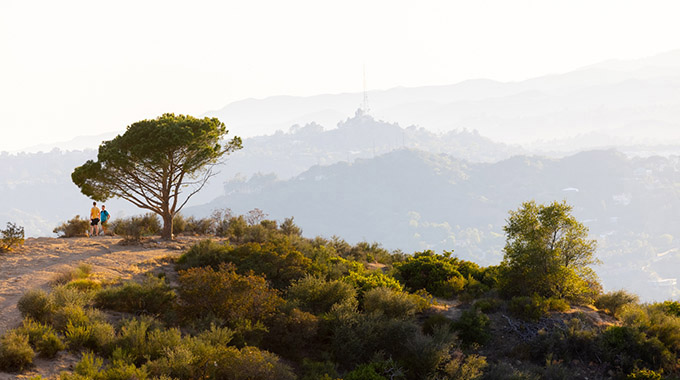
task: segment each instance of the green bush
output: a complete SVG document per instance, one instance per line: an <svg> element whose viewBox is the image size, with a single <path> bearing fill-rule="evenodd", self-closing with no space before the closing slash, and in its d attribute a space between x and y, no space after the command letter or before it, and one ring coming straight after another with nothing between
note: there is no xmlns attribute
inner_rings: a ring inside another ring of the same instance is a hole
<svg viewBox="0 0 680 380"><path fill-rule="evenodd" d="M17 331L29 337L29 342L38 352L42 357L51 358L55 356L57 352L64 349L65 345L54 332L51 326L38 322L30 318L25 318L22 323L22 326L17 329Z"/></svg>
<svg viewBox="0 0 680 380"><path fill-rule="evenodd" d="M77 268L62 271L54 277L51 281L53 285L63 285L75 280L87 279L90 275L92 271L92 266L85 263L80 263Z"/></svg>
<svg viewBox="0 0 680 380"><path fill-rule="evenodd" d="M437 313L431 315L423 322L422 329L423 332L428 335L433 335L436 331L445 330L449 330L453 327L451 320L442 314Z"/></svg>
<svg viewBox="0 0 680 380"><path fill-rule="evenodd" d="M486 358L475 354L465 356L461 352L457 351L450 361L444 365L443 371L447 380L473 380L480 379L483 375L484 370L487 366Z"/></svg>
<svg viewBox="0 0 680 380"><path fill-rule="evenodd" d="M68 306L73 306L84 307L90 303L95 295L95 292L84 292L66 285L60 285L53 288L50 294L51 301L56 309Z"/></svg>
<svg viewBox="0 0 680 380"><path fill-rule="evenodd" d="M20 371L26 368L32 364L35 354L29 343L28 336L22 334L15 330L11 330L0 338L0 370L7 371Z"/></svg>
<svg viewBox="0 0 680 380"><path fill-rule="evenodd" d="M648 369L639 369L627 375L626 380L662 380L663 378L662 374Z"/></svg>
<svg viewBox="0 0 680 380"><path fill-rule="evenodd" d="M15 248L24 245L24 228L13 223L8 222L5 230L0 230L1 239L0 240L0 252L10 252Z"/></svg>
<svg viewBox="0 0 680 380"><path fill-rule="evenodd" d="M100 290L102 286L100 281L98 280L89 279L85 278L86 279L79 279L73 280L66 284L66 287L74 289L83 292L87 292Z"/></svg>
<svg viewBox="0 0 680 380"><path fill-rule="evenodd" d="M399 272L400 278L407 287L412 290L424 289L437 297L451 298L465 287L465 280L458 271L458 262L456 258L452 258L448 255L440 255L436 254L432 251L415 252L413 256L406 259L403 263L399 263L395 265Z"/></svg>
<svg viewBox="0 0 680 380"><path fill-rule="evenodd" d="M23 294L17 303L17 307L24 318L29 317L36 320L36 321L45 322L49 319L54 310L54 306L51 299L46 292L40 289L32 289Z"/></svg>
<svg viewBox="0 0 680 380"><path fill-rule="evenodd" d="M85 348L93 350L107 350L110 344L114 341L115 333L113 326L103 321L93 321L83 324L75 324L70 321L67 324L64 335L70 349L76 350Z"/></svg>
<svg viewBox="0 0 680 380"><path fill-rule="evenodd" d="M637 303L639 299L636 295L629 293L624 290L620 290L612 292L599 295L596 299L594 304L597 308L605 311L612 316L618 316L623 306L631 304Z"/></svg>
<svg viewBox="0 0 680 380"><path fill-rule="evenodd" d="M114 233L123 237L124 240L128 242L140 242L142 237L157 234L161 231L161 224L158 215L153 213L148 213L142 216L133 216L128 218L118 219L112 223L112 228Z"/></svg>
<svg viewBox="0 0 680 380"><path fill-rule="evenodd" d="M76 215L73 219L63 223L55 228L54 228L53 232L63 238L82 237L87 237L90 229L90 221L86 219L80 219L80 215Z"/></svg>
<svg viewBox="0 0 680 380"><path fill-rule="evenodd" d="M303 310L317 314L330 311L333 305L342 302L347 299L351 299L356 297L356 291L350 284L339 280L327 281L316 276L308 275L298 280L293 282L286 292L289 298L296 301Z"/></svg>
<svg viewBox="0 0 680 380"><path fill-rule="evenodd" d="M263 341L263 347L269 350L277 353L288 359L297 361L318 355L319 348L318 335L323 319L318 317L313 314L294 308L282 313L277 313L268 324L268 332L267 336Z"/></svg>
<svg viewBox="0 0 680 380"><path fill-rule="evenodd" d="M230 264L221 264L217 272L210 267L202 268L193 268L180 272L179 279L180 285L178 290L181 302L180 309L184 318L191 320L209 315L223 319L227 323L235 323L242 319L257 321L268 318L283 301L277 294L275 290L269 288L265 278L251 274L245 276L237 274L234 266Z"/></svg>
<svg viewBox="0 0 680 380"><path fill-rule="evenodd" d="M365 292L363 300L363 308L368 313L378 313L390 318L407 318L422 310L424 306L422 300L419 296L386 288L373 288Z"/></svg>
<svg viewBox="0 0 680 380"><path fill-rule="evenodd" d="M491 337L489 328L490 326L490 320L485 314L473 308L463 311L459 319L453 323L453 328L458 332L458 336L464 346L470 346L474 344L485 344Z"/></svg>
<svg viewBox="0 0 680 380"><path fill-rule="evenodd" d="M665 301L663 302L663 306L664 308L666 313L673 316L680 317L680 302L676 301Z"/></svg>
<svg viewBox="0 0 680 380"><path fill-rule="evenodd" d="M155 315L161 315L171 309L176 298L176 294L163 278L158 278L151 275L147 275L141 284L134 282L126 282L120 286L109 287L98 292L94 298L95 306L103 308L122 312L135 313L141 313Z"/></svg>
<svg viewBox="0 0 680 380"><path fill-rule="evenodd" d="M403 286L396 279L385 274L380 271L368 271L363 270L359 271L350 271L349 275L345 276L343 280L354 286L358 290L361 295L370 290L376 288L387 288L399 291L403 291Z"/></svg>
<svg viewBox="0 0 680 380"><path fill-rule="evenodd" d="M473 306L478 310L484 313L491 313L495 312L499 310L503 307L503 301L497 298L483 298L476 301Z"/></svg>
<svg viewBox="0 0 680 380"><path fill-rule="evenodd" d="M568 301L559 298L551 297L546 300L547 306L550 311L566 312L566 311L570 310L571 307Z"/></svg>
<svg viewBox="0 0 680 380"><path fill-rule="evenodd" d="M517 317L526 320L533 321L537 321L548 313L549 309L549 303L543 298L535 294L532 297L524 296L513 297L510 301L509 308L510 312Z"/></svg>

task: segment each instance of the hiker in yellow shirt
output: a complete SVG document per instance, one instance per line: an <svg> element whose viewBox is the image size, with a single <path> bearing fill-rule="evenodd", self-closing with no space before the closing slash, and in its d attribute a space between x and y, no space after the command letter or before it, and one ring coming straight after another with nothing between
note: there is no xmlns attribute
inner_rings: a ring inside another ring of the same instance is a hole
<svg viewBox="0 0 680 380"><path fill-rule="evenodd" d="M100 211L98 207L96 206L96 202L93 202L93 207L92 207L90 212L91 224L91 235L89 236L97 236L99 231L98 230L98 226L100 219Z"/></svg>

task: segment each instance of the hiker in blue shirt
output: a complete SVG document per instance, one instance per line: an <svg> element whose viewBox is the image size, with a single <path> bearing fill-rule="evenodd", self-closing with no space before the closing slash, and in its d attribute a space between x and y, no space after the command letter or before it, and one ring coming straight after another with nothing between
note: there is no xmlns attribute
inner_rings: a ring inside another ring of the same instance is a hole
<svg viewBox="0 0 680 380"><path fill-rule="evenodd" d="M105 205L102 205L101 214L100 212L100 217L102 229L102 232L105 236L106 234L107 223L110 217L110 216L109 212L105 209Z"/></svg>

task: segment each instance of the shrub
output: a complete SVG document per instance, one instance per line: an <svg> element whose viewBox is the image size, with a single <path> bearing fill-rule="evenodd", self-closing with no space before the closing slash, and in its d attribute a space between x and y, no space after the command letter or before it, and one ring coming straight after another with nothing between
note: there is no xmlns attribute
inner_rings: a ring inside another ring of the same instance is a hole
<svg viewBox="0 0 680 380"><path fill-rule="evenodd" d="M436 331L444 329L449 329L452 325L452 321L448 318L441 314L437 313L430 316L425 320L422 326L422 330L425 334L429 335L433 335Z"/></svg>
<svg viewBox="0 0 680 380"><path fill-rule="evenodd" d="M481 378L484 370L487 366L486 358L475 354L465 356L462 352L457 351L455 356L445 365L443 371L446 375L446 379L451 380L475 380Z"/></svg>
<svg viewBox="0 0 680 380"><path fill-rule="evenodd" d="M680 317L680 302L676 301L664 301L663 304L665 311L668 315L677 316L675 317Z"/></svg>
<svg viewBox="0 0 680 380"><path fill-rule="evenodd" d="M629 293L624 290L617 290L619 291L610 292L605 294L599 295L596 299L594 304L597 308L605 311L612 316L618 316L618 315L624 305L637 303L639 299L636 295Z"/></svg>
<svg viewBox="0 0 680 380"><path fill-rule="evenodd" d="M417 252L402 263L395 265L399 272L400 276L406 286L411 290L424 289L436 296L449 298L456 294L463 289L465 280L457 270L457 259L451 258L447 255L437 255L433 251L429 251Z"/></svg>
<svg viewBox="0 0 680 380"><path fill-rule="evenodd" d="M13 223L8 222L5 230L0 230L0 235L2 236L0 240L0 252L10 252L15 248L24 244L24 228Z"/></svg>
<svg viewBox="0 0 680 380"><path fill-rule="evenodd" d="M205 268L193 268L180 272L179 280L180 284L178 291L182 302L180 307L183 316L189 319L210 315L221 318L228 323L234 323L241 319L256 321L269 317L282 302L275 291L269 288L264 278L251 274L245 276L237 274L234 266L229 264L222 264L217 271L209 267Z"/></svg>
<svg viewBox="0 0 680 380"><path fill-rule="evenodd" d="M92 266L85 263L80 263L77 268L68 270L62 271L53 278L51 282L56 285L61 285L66 284L72 281L80 279L87 279L90 275L92 271Z"/></svg>
<svg viewBox="0 0 680 380"><path fill-rule="evenodd" d="M375 288L367 291L364 295L363 306L365 311L369 313L379 313L389 318L404 318L412 316L423 309L420 297L405 292L401 292L386 288Z"/></svg>
<svg viewBox="0 0 680 380"><path fill-rule="evenodd" d="M71 281L66 284L66 287L77 290L81 292L87 292L100 290L102 285L100 281L98 280L89 279L85 278L86 279L76 279Z"/></svg>
<svg viewBox="0 0 680 380"><path fill-rule="evenodd" d="M127 282L120 286L110 287L102 290L97 293L94 299L96 307L131 313L142 313L155 315L159 315L169 310L172 306L176 297L175 293L169 286L164 279L155 277L148 274L141 284L134 282Z"/></svg>
<svg viewBox="0 0 680 380"><path fill-rule="evenodd" d="M205 218L199 219L192 217L185 218L184 234L199 236L210 235L215 233L215 220L211 218Z"/></svg>
<svg viewBox="0 0 680 380"><path fill-rule="evenodd" d="M491 337L489 329L490 322L487 316L474 308L473 308L463 311L459 319L453 323L453 328L458 332L458 336L464 346L470 346L474 344L485 344Z"/></svg>
<svg viewBox="0 0 680 380"><path fill-rule="evenodd" d="M161 231L161 224L158 215L153 213L148 213L142 216L135 216L122 219L118 219L112 223L112 228L115 234L122 236L125 241L130 242L139 242L142 237L157 234Z"/></svg>
<svg viewBox="0 0 680 380"><path fill-rule="evenodd" d="M351 271L348 275L343 278L343 280L353 285L359 292L362 296L367 291L379 287L392 289L398 291L402 291L403 287L396 279L385 274L380 271L366 271L363 270L359 271Z"/></svg>
<svg viewBox="0 0 680 380"><path fill-rule="evenodd" d="M91 301L95 294L92 292L83 292L66 285L60 285L53 288L50 294L50 298L56 308L68 306L76 306L83 307Z"/></svg>
<svg viewBox="0 0 680 380"><path fill-rule="evenodd" d="M93 350L106 350L113 341L115 336L115 329L109 324L102 321L93 321L89 323L81 324L75 324L70 321L67 324L64 335L70 349L80 349L85 348Z"/></svg>
<svg viewBox="0 0 680 380"><path fill-rule="evenodd" d="M83 307L79 305L69 305L57 309L53 315L52 320L52 324L57 330L62 332L66 330L69 323L78 326L87 325L90 321L90 319Z"/></svg>
<svg viewBox="0 0 680 380"><path fill-rule="evenodd" d="M503 305L503 303L500 299L496 298L483 298L476 301L473 306L478 310L484 313L492 313L500 310Z"/></svg>
<svg viewBox="0 0 680 380"><path fill-rule="evenodd" d="M532 297L524 296L513 297L510 302L509 307L510 312L519 318L526 320L537 321L548 313L549 305L545 299L535 294Z"/></svg>
<svg viewBox="0 0 680 380"><path fill-rule="evenodd" d="M27 292L21 297L17 303L17 307L24 318L29 317L41 322L46 322L50 317L54 309L54 306L50 298L46 292L40 289L32 289Z"/></svg>
<svg viewBox="0 0 680 380"><path fill-rule="evenodd" d="M305 358L318 353L315 349L318 343L317 336L321 323L321 319L310 313L295 308L285 313L279 313L274 316L268 325L269 330L266 338L264 341L264 348L280 354L289 359L298 361Z"/></svg>
<svg viewBox="0 0 680 380"><path fill-rule="evenodd" d="M663 378L662 374L648 369L639 369L629 374L625 379L632 380L662 380Z"/></svg>
<svg viewBox="0 0 680 380"><path fill-rule="evenodd" d="M287 291L288 297L298 302L301 309L317 314L330 311L332 306L345 300L356 297L356 290L349 284L339 280L327 281L316 276L308 275L298 280L293 282Z"/></svg>
<svg viewBox="0 0 680 380"><path fill-rule="evenodd" d="M65 345L54 332L53 328L30 318L26 318L22 323L22 326L17 329L17 331L27 336L28 336L29 342L38 352L42 357L51 358L55 356L57 352L64 349Z"/></svg>
<svg viewBox="0 0 680 380"><path fill-rule="evenodd" d="M55 228L54 228L53 232L59 236L63 238L82 237L87 237L90 226L90 221L86 219L80 219L80 215L76 215L73 219L63 223Z"/></svg>
<svg viewBox="0 0 680 380"><path fill-rule="evenodd" d="M551 297L546 300L547 306L549 310L553 311L564 312L568 311L571 307L568 301L559 298Z"/></svg>
<svg viewBox="0 0 680 380"><path fill-rule="evenodd" d="M28 336L24 335L15 330L12 330L0 338L0 369L6 371L20 371L32 364L35 354L28 341Z"/></svg>

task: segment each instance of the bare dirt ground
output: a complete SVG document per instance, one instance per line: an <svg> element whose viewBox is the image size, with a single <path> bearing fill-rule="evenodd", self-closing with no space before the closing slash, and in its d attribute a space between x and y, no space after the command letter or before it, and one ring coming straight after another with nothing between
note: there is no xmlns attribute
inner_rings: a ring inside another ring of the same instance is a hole
<svg viewBox="0 0 680 380"><path fill-rule="evenodd" d="M141 245L121 245L119 237L102 236L93 238L27 238L24 245L15 252L0 254L0 335L8 330L18 326L21 322L21 316L16 306L23 293L34 288L48 289L52 280L59 274L75 268L82 263L91 265L93 273L98 277L109 279L129 279L160 265L164 258L177 256L200 238L180 237L175 242L166 242L155 239L146 241ZM45 372L37 358L35 370L26 372L20 375L0 373L0 380L19 378L29 378L39 374L51 377L66 369L78 359L63 352L57 361L49 361L58 366Z"/></svg>

